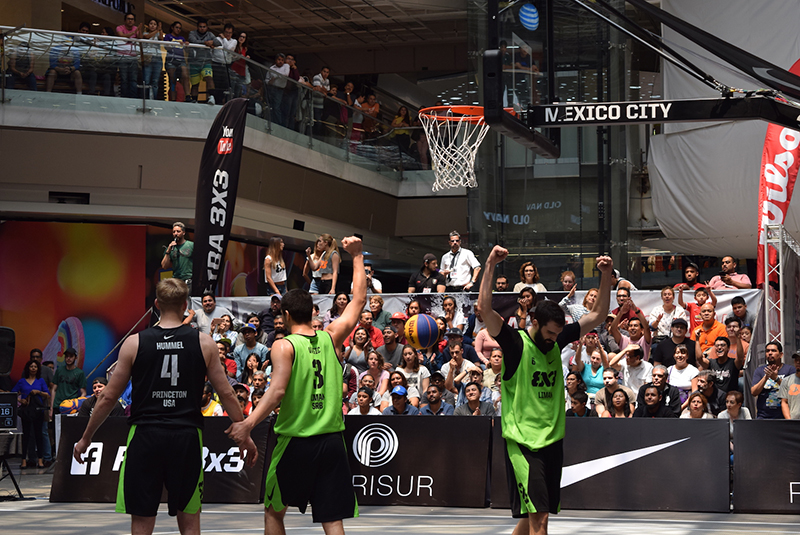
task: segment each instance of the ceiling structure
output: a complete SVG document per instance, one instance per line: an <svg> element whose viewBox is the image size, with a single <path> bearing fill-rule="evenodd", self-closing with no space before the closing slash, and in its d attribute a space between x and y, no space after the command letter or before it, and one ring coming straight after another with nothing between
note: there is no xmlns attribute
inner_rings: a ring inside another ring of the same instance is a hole
<svg viewBox="0 0 800 535"><path fill-rule="evenodd" d="M297 53L306 53L359 48L382 49L423 45L428 46L467 42L467 0L229 0L219 1L197 0L147 0L146 9L148 13L154 12L164 20L194 20L200 16L208 18L213 31L221 31L223 23L231 22L239 30L245 30L255 49L268 53L278 50L291 50Z"/></svg>

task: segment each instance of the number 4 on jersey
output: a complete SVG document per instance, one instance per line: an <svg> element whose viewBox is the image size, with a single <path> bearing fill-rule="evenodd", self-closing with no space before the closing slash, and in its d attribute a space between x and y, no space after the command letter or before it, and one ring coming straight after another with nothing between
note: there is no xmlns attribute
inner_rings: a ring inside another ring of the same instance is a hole
<svg viewBox="0 0 800 535"><path fill-rule="evenodd" d="M165 378L170 379L170 386L177 386L177 382L179 377L178 366L178 355L164 355L163 364L162 362L161 378Z"/></svg>

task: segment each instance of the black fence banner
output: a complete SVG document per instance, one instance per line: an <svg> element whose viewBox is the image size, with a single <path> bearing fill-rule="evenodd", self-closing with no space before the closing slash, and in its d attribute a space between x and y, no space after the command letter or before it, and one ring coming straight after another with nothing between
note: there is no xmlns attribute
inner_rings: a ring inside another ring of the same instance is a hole
<svg viewBox="0 0 800 535"><path fill-rule="evenodd" d="M359 505L407 505L481 507L486 506L486 493L491 417L426 417L348 416L346 420L345 440L349 455L354 487Z"/></svg>
<svg viewBox="0 0 800 535"><path fill-rule="evenodd" d="M660 419L630 419L568 418L566 424L561 502L562 508L569 509L729 512L729 465L728 456L729 434L727 421L716 420ZM491 500L493 508L510 508L500 422L497 417L493 432ZM688 486L676 483L678 475L696 476L698 484Z"/></svg>
<svg viewBox="0 0 800 535"><path fill-rule="evenodd" d="M247 106L248 100L239 98L231 100L221 109L212 126L206 141L201 158L196 198L192 289L192 295L199 296L205 291L214 291L223 267L223 263L232 225L240 171Z"/></svg>
<svg viewBox="0 0 800 535"><path fill-rule="evenodd" d="M119 472L124 456L128 432L127 417L109 417L98 430L86 454L86 463L78 464L72 457L74 444L80 440L89 418L81 417L63 417L61 421L61 437L50 495L50 502L86 502L113 503L116 499ZM238 446L223 433L231 423L227 417L206 417L204 421L204 503L258 503L263 487L264 462L269 424L264 421L253 429L251 436L258 448L258 459L254 467L248 467L240 454ZM161 500L166 501L166 493Z"/></svg>
<svg viewBox="0 0 800 535"><path fill-rule="evenodd" d="M790 420L736 420L734 427L734 447L733 512L776 513L792 513L796 514L800 512L800 421Z"/></svg>

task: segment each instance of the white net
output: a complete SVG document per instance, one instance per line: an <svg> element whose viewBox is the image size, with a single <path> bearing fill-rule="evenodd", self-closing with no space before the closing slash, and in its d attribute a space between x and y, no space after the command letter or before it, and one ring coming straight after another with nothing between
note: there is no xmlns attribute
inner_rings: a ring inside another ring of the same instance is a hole
<svg viewBox="0 0 800 535"><path fill-rule="evenodd" d="M472 188L477 187L475 172L475 161L477 150L489 129L482 116L452 114L451 110L441 110L437 115L432 112L419 114L427 136L435 178L432 191L462 186Z"/></svg>

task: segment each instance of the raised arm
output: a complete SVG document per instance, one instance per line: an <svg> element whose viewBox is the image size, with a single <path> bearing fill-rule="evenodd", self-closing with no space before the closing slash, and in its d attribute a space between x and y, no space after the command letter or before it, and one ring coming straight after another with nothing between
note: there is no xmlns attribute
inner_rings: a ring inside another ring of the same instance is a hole
<svg viewBox="0 0 800 535"><path fill-rule="evenodd" d="M501 331L504 322L503 317L492 308L492 282L494 279L494 271L497 264L505 259L508 255L508 250L499 246L495 246L490 253L485 264L485 271L481 280L479 294L477 304L477 309L480 314L489 333L492 337L496 337Z"/></svg>
<svg viewBox="0 0 800 535"><path fill-rule="evenodd" d="M746 354L742 342L741 337L736 336L731 342L736 344L736 350L735 365L739 370L743 369L745 362L745 356Z"/></svg>
<svg viewBox="0 0 800 535"><path fill-rule="evenodd" d="M712 348L707 349L705 353L702 350L699 341L696 341L696 352L695 350L696 361L699 369L709 369L709 362L707 354Z"/></svg>
<svg viewBox="0 0 800 535"><path fill-rule="evenodd" d="M450 363L448 370L447 376L445 379L445 388L453 393L458 394L458 390L454 387L454 371L457 365L454 359L451 359Z"/></svg>
<svg viewBox="0 0 800 535"><path fill-rule="evenodd" d="M177 243L173 240L166 249L164 254L162 258L161 265L162 269L169 270L167 269L172 269L173 265L170 253L172 249Z"/></svg>
<svg viewBox="0 0 800 535"><path fill-rule="evenodd" d="M575 359L575 363L573 371L574 371L580 374L582 373L585 366L585 364L582 359L582 349L584 340L583 336L578 342L574 357Z"/></svg>
<svg viewBox="0 0 800 535"><path fill-rule="evenodd" d="M678 303L681 307L686 308L685 301L684 303L683 297L684 285L681 285L678 289Z"/></svg>
<svg viewBox="0 0 800 535"><path fill-rule="evenodd" d="M622 358L626 357L627 353L632 350L640 347L635 344L629 344L626 348L622 350L618 353L612 355L609 361L609 367L617 370L621 369L621 365L618 365Z"/></svg>
<svg viewBox="0 0 800 535"><path fill-rule="evenodd" d="M609 360L608 356L601 343L598 342L598 350L600 354L601 358L601 363L604 369L608 368L609 366Z"/></svg>
<svg viewBox="0 0 800 535"><path fill-rule="evenodd" d="M315 271L319 269L319 265L321 258L314 260L314 255L310 246L306 250L306 263L310 270L311 271Z"/></svg>
<svg viewBox="0 0 800 535"><path fill-rule="evenodd" d="M612 322L609 327L609 331L614 339L615 342L619 345L621 342L621 333L619 327L622 318L627 311L628 301L626 301L620 309Z"/></svg>
<svg viewBox="0 0 800 535"><path fill-rule="evenodd" d="M584 336L590 331L602 323L608 315L610 301L611 283L611 277L613 269L613 260L608 256L600 256L596 258L596 266L601 272L601 280L598 292L598 297L591 311L580 318L578 322L581 327L580 336ZM619 342L615 337L615 341Z"/></svg>
<svg viewBox="0 0 800 535"><path fill-rule="evenodd" d="M639 319L641 324L643 328L643 334L644 338L647 343L651 343L652 336L649 324L646 317L644 315L643 311L634 304L632 304L636 311L637 318Z"/></svg>
<svg viewBox="0 0 800 535"><path fill-rule="evenodd" d="M340 347L358 322L361 314L366 304L366 277L363 258L362 241L357 237L347 237L342 240L342 247L352 256L353 266L353 280L352 298L339 318L329 324L326 329L331 335L335 347ZM336 266L334 272L334 282L336 279Z"/></svg>
<svg viewBox="0 0 800 535"><path fill-rule="evenodd" d="M195 311L191 309L189 309L187 313L187 317L183 319L182 324L187 325L191 323L194 319L196 315Z"/></svg>

